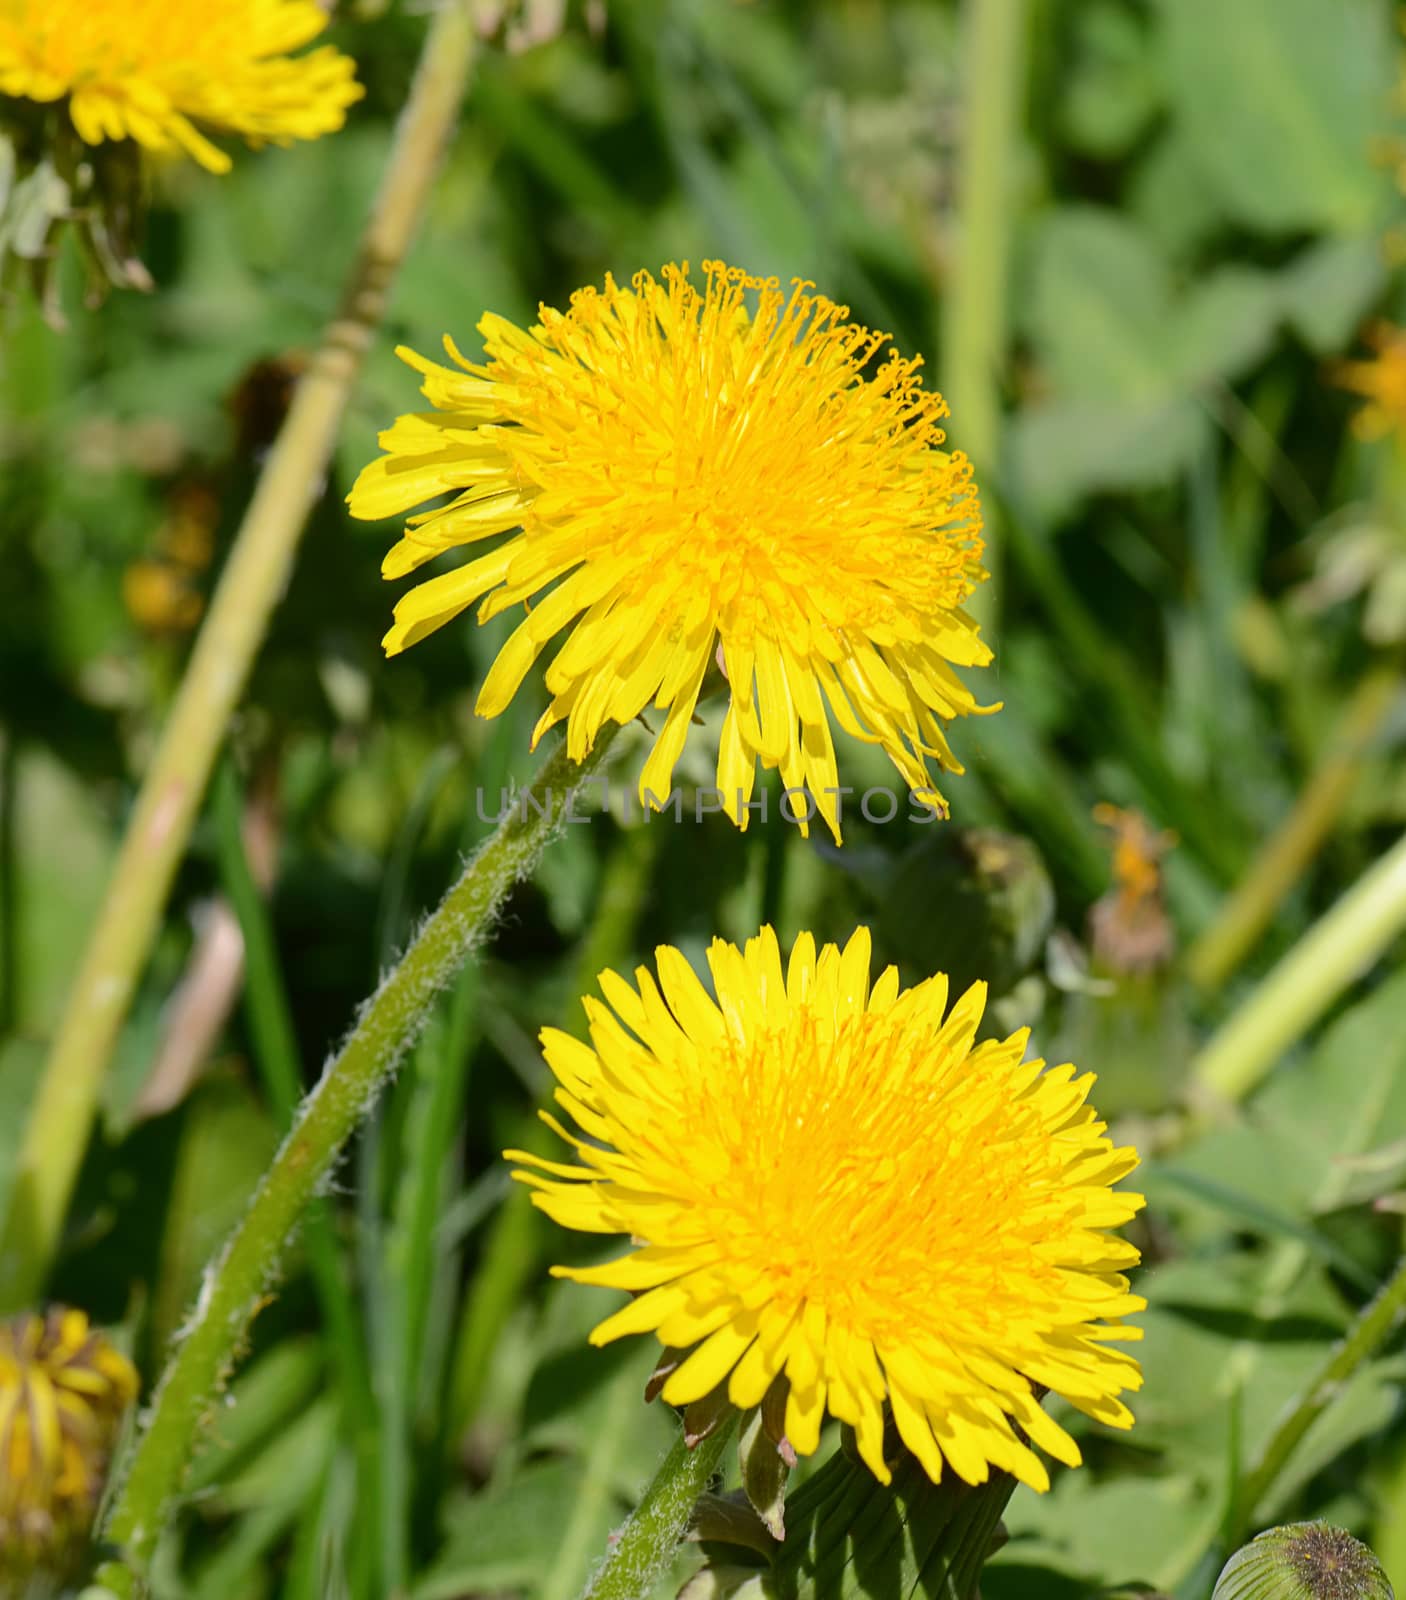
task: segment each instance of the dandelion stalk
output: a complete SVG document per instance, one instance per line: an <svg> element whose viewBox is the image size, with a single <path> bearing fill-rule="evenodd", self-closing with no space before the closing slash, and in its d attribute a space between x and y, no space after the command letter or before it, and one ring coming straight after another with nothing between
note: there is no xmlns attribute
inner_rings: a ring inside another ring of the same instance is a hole
<svg viewBox="0 0 1406 1600"><path fill-rule="evenodd" d="M1250 997L1206 1045L1192 1068L1192 1092L1213 1104L1240 1101L1256 1087L1280 1057L1381 953L1406 925L1406 838L1404 834L1276 965Z"/></svg>
<svg viewBox="0 0 1406 1600"><path fill-rule="evenodd" d="M1357 784L1366 752L1400 693L1403 681L1398 670L1385 667L1363 679L1344 715L1340 737L1326 750L1288 816L1264 846L1215 919L1188 952L1185 965L1188 976L1202 990L1218 990L1242 962L1272 918L1282 900L1306 870L1329 835Z"/></svg>
<svg viewBox="0 0 1406 1600"><path fill-rule="evenodd" d="M961 168L959 182L957 247L944 303L943 353L948 391L961 421L961 442L980 472L992 473L997 459L1000 433L1000 380L1007 344L1006 298L1010 249L1011 181L1024 76L1026 0L967 0ZM997 616L998 576L989 544L985 561L992 580L973 597L971 609L985 621Z"/></svg>
<svg viewBox="0 0 1406 1600"><path fill-rule="evenodd" d="M1288 1407L1255 1463L1241 1481L1227 1520L1224 1545L1231 1550L1240 1544L1257 1512L1312 1424L1337 1397L1360 1367L1376 1353L1398 1325L1406 1306L1406 1257L1402 1258L1393 1274L1373 1300L1361 1309L1351 1328Z"/></svg>
<svg viewBox="0 0 1406 1600"><path fill-rule="evenodd" d="M435 172L456 120L473 56L475 37L466 0L445 0L427 33L421 63L344 297L296 394L260 477L128 825L116 867L31 1109L0 1245L0 1307L24 1305L37 1293L55 1249L93 1119L108 1062L148 955L218 751L275 608L286 587L300 535L322 489L355 376L386 305L389 285L417 230Z"/></svg>
<svg viewBox="0 0 1406 1600"><path fill-rule="evenodd" d="M698 1500L719 1462L735 1427L736 1413L731 1413L709 1434L690 1448L682 1430L636 1508L614 1539L607 1557L584 1590L582 1600L644 1600L672 1561Z"/></svg>
<svg viewBox="0 0 1406 1600"><path fill-rule="evenodd" d="M258 1306L277 1275L283 1252L311 1200L319 1193L350 1135L369 1111L441 989L452 978L492 920L512 886L531 872L583 780L600 764L612 738L607 729L585 762L573 763L561 749L546 762L533 785L496 828L364 1009L347 1041L329 1064L256 1192L246 1216L209 1274L157 1390L106 1528L106 1537L120 1548L127 1566L111 1564L100 1577L119 1594L136 1594L136 1574L146 1570L161 1531L168 1523L202 1420L209 1414Z"/></svg>

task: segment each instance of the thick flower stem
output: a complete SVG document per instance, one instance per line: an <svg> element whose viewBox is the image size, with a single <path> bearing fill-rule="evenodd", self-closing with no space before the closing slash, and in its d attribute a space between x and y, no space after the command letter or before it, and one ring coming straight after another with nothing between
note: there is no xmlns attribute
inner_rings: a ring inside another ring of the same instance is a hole
<svg viewBox="0 0 1406 1600"><path fill-rule="evenodd" d="M1406 927L1406 839L1406 834L1309 930L1267 976L1247 1001L1207 1043L1192 1068L1191 1093L1214 1106L1243 1099L1268 1073L1285 1049L1295 1042L1360 974L1379 958L1393 938Z"/></svg>
<svg viewBox="0 0 1406 1600"><path fill-rule="evenodd" d="M1199 989L1213 991L1221 987L1249 953L1287 893L1301 877L1330 834L1359 779L1366 753L1403 689L1400 670L1388 666L1368 675L1360 684L1345 713L1339 735L1327 749L1290 813L1264 846L1215 919L1187 953L1184 969Z"/></svg>
<svg viewBox="0 0 1406 1600"><path fill-rule="evenodd" d="M607 1556L584 1590L582 1600L645 1600L673 1558L699 1498L716 1468L735 1427L736 1414L729 1411L712 1432L689 1449L682 1430L638 1505L613 1542Z"/></svg>
<svg viewBox="0 0 1406 1600"><path fill-rule="evenodd" d="M1000 431L1000 388L1007 347L1007 285L1013 211L1011 193L1025 72L1026 0L966 0L963 11L965 68L956 247L944 303L943 349L944 389L954 408L953 438L973 460L979 475L996 473ZM970 608L988 627L998 616L999 577L989 542L984 562L992 577L971 597Z"/></svg>
<svg viewBox="0 0 1406 1600"><path fill-rule="evenodd" d="M214 1411L218 1394L263 1298L276 1278L284 1250L312 1198L321 1191L348 1138L369 1111L437 996L490 925L510 889L532 870L581 783L601 761L614 731L608 728L585 763L572 763L562 748L546 762L534 784L509 811L362 1011L350 1035L307 1099L238 1229L209 1273L151 1403L148 1425L137 1442L104 1533L120 1549L126 1565L110 1564L99 1576L119 1594L135 1594L170 1514L202 1423Z"/></svg>
<svg viewBox="0 0 1406 1600"><path fill-rule="evenodd" d="M302 529L326 482L327 470L357 371L386 305L390 283L418 228L435 172L454 126L474 53L475 36L467 0L443 0L426 39L420 66L342 303L298 389L261 474L128 825L116 866L30 1113L0 1244L0 1310L23 1306L38 1293L56 1246L110 1057L156 932L211 771L273 611L284 593Z"/></svg>

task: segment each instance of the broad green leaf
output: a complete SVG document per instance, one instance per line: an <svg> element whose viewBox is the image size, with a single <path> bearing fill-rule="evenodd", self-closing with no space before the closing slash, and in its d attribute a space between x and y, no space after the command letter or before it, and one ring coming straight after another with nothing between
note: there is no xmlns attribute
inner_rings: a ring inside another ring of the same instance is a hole
<svg viewBox="0 0 1406 1600"><path fill-rule="evenodd" d="M1358 237L1324 238L1306 249L1281 273L1281 298L1289 326L1317 353L1333 353L1343 348L1349 341L1387 278L1387 262L1382 242L1374 233Z"/></svg>
<svg viewBox="0 0 1406 1600"><path fill-rule="evenodd" d="M1400 1405L1406 1362L1400 1357L1374 1362L1360 1370L1315 1422L1299 1444L1272 1495L1259 1510L1259 1520L1272 1521L1292 1513L1296 1498L1313 1477L1351 1447L1370 1436L1385 1440L1392 1436L1387 1432Z"/></svg>
<svg viewBox="0 0 1406 1600"><path fill-rule="evenodd" d="M993 1575L1006 1565L1037 1565L1082 1581L1082 1596L1106 1583L1140 1580L1159 1585L1178 1568L1183 1550L1195 1546L1207 1524L1213 1527L1219 1508L1206 1483L1184 1472L1151 1478L1131 1476L1101 1481L1088 1467L1058 1473L1048 1494L1017 1493L1003 1517L1011 1540L993 1559Z"/></svg>
<svg viewBox="0 0 1406 1600"><path fill-rule="evenodd" d="M412 1590L412 1600L456 1600L470 1592L535 1592L554 1562L554 1537L543 1537L563 1528L571 1518L580 1489L580 1467L574 1459L560 1458L528 1465L510 1481L475 1494L452 1494L446 1502L442 1519L447 1544ZM603 1552L610 1529L624 1514L619 1503L602 1507L595 1524L596 1547Z"/></svg>
<svg viewBox="0 0 1406 1600"><path fill-rule="evenodd" d="M1075 18L1074 62L1061 105L1063 132L1071 144L1090 155L1106 158L1120 155L1140 136L1158 110L1160 87L1150 61L1146 28L1134 15L1110 0L1081 7Z"/></svg>
<svg viewBox="0 0 1406 1600"><path fill-rule="evenodd" d="M1392 185L1389 175L1373 158L1372 142L1386 131L1399 46L1393 32L1393 8L1373 0L1212 0L1160 0L1158 26L1162 71L1174 114L1206 186L1231 221L1277 233L1315 227L1360 233L1373 221Z"/></svg>
<svg viewBox="0 0 1406 1600"><path fill-rule="evenodd" d="M1173 292L1170 272L1152 241L1136 226L1110 209L1070 205L1051 212L1038 226L1031 243L1033 261L1027 324L1052 387L1064 398L1095 403L1160 400L1171 386L1174 346L1167 320Z"/></svg>
<svg viewBox="0 0 1406 1600"><path fill-rule="evenodd" d="M1236 378L1259 362L1271 347L1281 315L1280 286L1270 274L1245 266L1227 265L1196 281L1183 298L1173 322L1172 372L1177 382L1191 387Z"/></svg>
<svg viewBox="0 0 1406 1600"><path fill-rule="evenodd" d="M1204 444L1210 420L1192 400L1161 397L1146 403L1120 406L1114 400L1044 401L1023 410L1011 423L1009 438L1012 471L1023 495L1036 510L1051 518L1066 515L1084 494L1130 490L1170 480Z"/></svg>
<svg viewBox="0 0 1406 1600"><path fill-rule="evenodd" d="M1387 1149L1406 1136L1406 973L1398 973L1333 1023L1305 1060L1288 1064L1270 1079L1239 1122L1209 1132L1180 1157L1177 1164L1216 1182L1233 1173L1235 1188L1269 1207L1304 1218L1340 1207L1360 1188L1361 1158Z"/></svg>

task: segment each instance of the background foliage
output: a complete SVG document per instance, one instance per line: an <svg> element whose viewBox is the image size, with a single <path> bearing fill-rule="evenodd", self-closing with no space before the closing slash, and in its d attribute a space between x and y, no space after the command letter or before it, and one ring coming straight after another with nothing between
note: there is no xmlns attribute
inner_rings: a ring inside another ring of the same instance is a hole
<svg viewBox="0 0 1406 1600"><path fill-rule="evenodd" d="M576 1028L593 973L670 941L697 958L714 933L742 940L764 920L834 940L865 920L910 981L938 967L994 979L1002 1024L1033 1023L1042 1053L1096 1070L1098 1107L1146 1150L1146 1387L1128 1438L1083 1429L1088 1466L1013 1502L985 1595L1084 1595L1128 1581L1204 1596L1236 1481L1401 1250L1394 1194L1406 1176L1406 987L1397 943L1232 1118L1207 1125L1182 1110L1198 1044L1400 831L1406 816L1401 640L1406 636L1406 523L1396 445L1360 441L1326 367L1402 297L1393 244L1403 213L1389 154L1401 50L1389 0L1277 0L1030 3L1017 182L1003 201L1014 258L1001 451L983 470L999 596L988 696L1006 709L956 730L951 826L847 819L844 852L775 818L741 836L718 814L678 824L612 813L565 833L427 1032L327 1201L339 1298L303 1259L263 1315L161 1555L161 1596L571 1597L662 1452L670 1418L640 1403L648 1352L588 1350L583 1335L613 1296L549 1286L545 1266L575 1250L510 1190L497 1151L532 1139L547 1076L533 1041L544 1023ZM499 631L456 625L389 665L377 650L393 596L377 575L389 529L350 523L340 499L391 417L416 403L395 342L431 352L445 330L468 350L483 308L521 320L606 272L718 255L756 272L806 275L944 374L942 325L956 251L956 159L979 84L964 79L957 10L942 3L618 1L512 50L487 49L427 225L394 300L121 1047L52 1290L122 1328L148 1377L279 1135L279 1063L308 1080L485 820L473 796L526 778L540 686L495 725L471 715ZM370 90L339 137L241 159L227 179L178 165L160 173L146 256L159 290L86 312L71 293L66 334L19 313L7 332L0 486L0 1179L148 750L290 380L332 306L405 94L424 19L373 3L344 9L336 31ZM1406 1456L1399 1338L1362 1369L1308 1433L1254 1524L1325 1514L1362 1535L1406 1585ZM1384 683L1328 837L1234 974L1196 985L1184 962L1352 720L1366 682ZM1163 882L1175 958L1141 977L1088 961L1089 910L1111 887L1110 838L1090 813L1103 800L1177 833ZM684 785L712 781L707 734L684 757ZM855 784L888 782L881 760L851 748ZM641 730L622 738L615 777L637 770ZM242 905L250 982L241 984L233 899ZM269 898L238 894L250 866Z"/></svg>

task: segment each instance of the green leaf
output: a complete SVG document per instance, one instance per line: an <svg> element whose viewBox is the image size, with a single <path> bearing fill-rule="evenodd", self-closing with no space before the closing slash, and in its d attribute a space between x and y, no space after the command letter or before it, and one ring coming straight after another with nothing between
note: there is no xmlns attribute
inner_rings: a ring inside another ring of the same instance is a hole
<svg viewBox="0 0 1406 1600"><path fill-rule="evenodd" d="M1013 473L1023 497L1046 518L1063 517L1085 493L1130 490L1170 480L1203 445L1210 422L1193 402L1173 396L1138 405L1121 406L1110 400L1043 403L1020 412L1011 425L1010 449Z"/></svg>
<svg viewBox="0 0 1406 1600"><path fill-rule="evenodd" d="M457 1494L447 1499L443 1521L447 1536L447 1545L412 1590L413 1600L458 1600L468 1592L531 1591L543 1582L555 1558L555 1543L549 1532L563 1528L570 1521L580 1487L579 1463L571 1459L558 1459L529 1465L507 1483L490 1487L477 1495ZM595 1548L603 1551L611 1526L621 1518L621 1508L615 1504L603 1507L595 1522Z"/></svg>
<svg viewBox="0 0 1406 1600"><path fill-rule="evenodd" d="M1308 1060L1276 1073L1253 1103L1251 1113L1259 1135L1272 1153L1278 1205L1297 1204L1307 1215L1335 1210L1354 1189L1357 1157L1383 1149L1406 1135L1406 972L1399 972L1347 1012L1321 1037Z"/></svg>
<svg viewBox="0 0 1406 1600"><path fill-rule="evenodd" d="M1102 1483L1090 1470L1085 1468L1059 1473L1047 1495L1017 1494L1004 1515L1010 1541L994 1558L991 1568L993 1578L1005 1565L1038 1565L1083 1581L1082 1594L1105 1583L1142 1578L1157 1583L1160 1575L1175 1567L1183 1550L1196 1544L1200 1530L1217 1517L1219 1507L1204 1483L1183 1472L1155 1478L1126 1477Z"/></svg>
<svg viewBox="0 0 1406 1600"><path fill-rule="evenodd" d="M1100 402L1161 399L1170 387L1173 347L1166 319L1172 297L1171 274L1153 243L1140 229L1111 210L1090 206L1067 206L1052 211L1038 227L1032 241L1033 266L1027 322L1050 383L1063 398Z"/></svg>
<svg viewBox="0 0 1406 1600"><path fill-rule="evenodd" d="M1127 150L1147 126L1158 110L1160 87L1149 60L1146 29L1137 18L1111 0L1080 7L1075 23L1075 58L1060 106L1064 135L1074 147L1095 157L1112 158Z"/></svg>
<svg viewBox="0 0 1406 1600"><path fill-rule="evenodd" d="M1382 243L1375 234L1358 237L1324 238L1302 252L1281 274L1281 294L1285 315L1294 330L1315 353L1333 353L1345 347L1387 279L1387 265Z"/></svg>
<svg viewBox="0 0 1406 1600"><path fill-rule="evenodd" d="M1246 0L1161 0L1158 32L1162 70L1175 116L1205 185L1231 221L1273 232L1312 228L1362 233L1377 215L1392 185L1389 175L1372 160L1372 141L1385 132L1398 48L1392 32L1392 8L1366 0Z"/></svg>
<svg viewBox="0 0 1406 1600"><path fill-rule="evenodd" d="M1232 263L1180 284L1153 232L1131 216L1105 208L1082 205L1056 208L1042 218L1029 239L1029 287L1022 318L1048 391L1018 413L1011 426L1010 446L1014 477L1024 498L1047 516L1061 515L1089 491L1118 491L1165 483L1184 469L1204 446L1222 387L1246 375L1270 353L1286 319L1316 350L1339 346L1379 285L1383 266L1361 239L1313 246L1277 273Z"/></svg>

